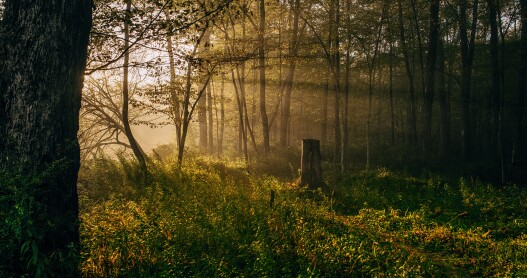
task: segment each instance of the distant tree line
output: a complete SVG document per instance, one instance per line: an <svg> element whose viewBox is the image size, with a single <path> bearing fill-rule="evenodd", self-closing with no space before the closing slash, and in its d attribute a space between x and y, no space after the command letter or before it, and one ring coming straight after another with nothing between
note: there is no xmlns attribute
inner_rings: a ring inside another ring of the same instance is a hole
<svg viewBox="0 0 527 278"><path fill-rule="evenodd" d="M332 160L344 170L359 160L351 154L358 154L368 169L385 149L397 149L412 158L445 160L457 157L469 162L483 159L499 170L504 183L512 170L525 162L525 27L525 1L425 1L417 0L365 1L343 0L220 1L204 0L199 1L132 1L130 11L119 1L102 1L97 4L88 73L93 74L93 82L102 82L96 73L102 70L114 70L113 75L125 75L115 68L129 68L148 77L135 87L137 95L119 95L122 113L116 124L103 124L98 131L107 135L87 147L91 149L115 143L128 146L143 165L145 155L124 123L157 125L172 124L177 128L176 145L182 160L188 131L199 137L198 144L203 152L221 155L226 147L237 152L248 160L255 155L269 155L273 149L296 145L302 137L317 137L327 149L331 146ZM86 112L93 119L116 116L109 113ZM143 117L126 118L126 103L132 103L133 113ZM92 103L90 89L85 91L87 104ZM195 118L199 121L194 132L191 122ZM163 121L152 115L166 115ZM128 27L128 39L123 37Z"/></svg>

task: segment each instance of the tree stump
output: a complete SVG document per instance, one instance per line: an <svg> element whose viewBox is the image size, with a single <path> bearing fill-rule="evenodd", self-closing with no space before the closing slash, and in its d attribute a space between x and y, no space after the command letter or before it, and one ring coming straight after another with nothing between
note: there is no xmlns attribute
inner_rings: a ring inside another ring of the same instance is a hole
<svg viewBox="0 0 527 278"><path fill-rule="evenodd" d="M321 159L320 148L320 141L313 139L303 139L302 149L301 168L300 186L307 186L311 189L315 189L324 185L322 177Z"/></svg>

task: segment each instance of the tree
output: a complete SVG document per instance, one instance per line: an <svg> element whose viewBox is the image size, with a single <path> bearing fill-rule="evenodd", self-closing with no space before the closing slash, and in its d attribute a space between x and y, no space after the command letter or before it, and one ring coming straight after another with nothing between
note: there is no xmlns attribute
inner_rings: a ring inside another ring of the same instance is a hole
<svg viewBox="0 0 527 278"><path fill-rule="evenodd" d="M367 62L368 66L368 105L367 128L367 136L366 159L366 169L369 169L371 161L370 156L371 151L370 149L372 144L371 135L371 112L372 108L373 86L373 80L375 73L375 66L377 58L382 37L381 38L383 27L384 21L385 21L388 8L390 2L384 2L382 8L382 14L380 15L379 24L375 40L374 42L373 53L369 53L366 46L363 44L363 49L366 55Z"/></svg>
<svg viewBox="0 0 527 278"><path fill-rule="evenodd" d="M446 88L445 75L445 52L443 38L440 37L438 40L438 80L437 84L438 88L438 100L440 108L440 126L441 130L440 151L442 157L445 158L447 157L450 145L450 126L449 103Z"/></svg>
<svg viewBox="0 0 527 278"><path fill-rule="evenodd" d="M339 32L340 20L340 0L330 0L330 16L329 20L330 36L330 56L329 58L334 78L333 80L334 96L334 130L335 134L334 155L334 162L340 162L342 149L341 142L342 138L341 134L340 105L340 100L341 86L340 82L341 78L341 67L340 36Z"/></svg>
<svg viewBox="0 0 527 278"><path fill-rule="evenodd" d="M349 164L349 99L351 91L351 68L352 58L351 60L352 38L351 30L352 26L351 0L346 0L346 39L345 70L345 85L344 92L342 128L343 133L342 138L341 168L342 171L344 171L348 168Z"/></svg>
<svg viewBox="0 0 527 278"><path fill-rule="evenodd" d="M425 154L431 150L432 144L432 128L433 102L434 98L436 65L439 31L439 16L440 0L433 0L430 5L430 23L428 45L428 50L426 68L426 86L424 96L424 110L423 133L423 150Z"/></svg>
<svg viewBox="0 0 527 278"><path fill-rule="evenodd" d="M207 104L208 94L204 94L199 100L197 106L198 112L199 134L199 145L201 150L203 151L207 150L209 142L208 138L209 134L208 134L207 111ZM210 29L207 29L203 36L201 43L198 47L199 52L206 52L210 45ZM208 69L203 69L202 71L205 78L202 78L199 91L203 90L206 91L210 90L210 87L208 83L203 82L207 80L206 76L207 74L206 70ZM212 125L212 121L208 123Z"/></svg>
<svg viewBox="0 0 527 278"><path fill-rule="evenodd" d="M300 0L294 0L291 4L291 8L293 11L293 23L292 30L291 39L289 47L289 57L290 61L286 79L285 82L285 89L284 102L282 106L282 113L280 131L280 146L284 147L288 145L288 138L290 127L290 118L291 94L293 86L293 82L296 65L296 57L298 54L299 18L300 8Z"/></svg>
<svg viewBox="0 0 527 278"><path fill-rule="evenodd" d="M81 158L97 157L105 154L110 148L117 150L115 147L123 147L131 151L131 147L125 133L122 111L123 104L122 85L122 72L117 70L109 70L99 73L95 79L93 76L87 76L85 82L82 99L82 104L80 118L79 142L81 146ZM132 71L130 78L133 81L128 85L131 89L129 93L129 101L137 102L134 97L139 93L139 79L135 71ZM144 109L129 109L128 121L133 125L147 122L141 120L140 116L145 113ZM143 149L138 145L141 152L144 153Z"/></svg>
<svg viewBox="0 0 527 278"><path fill-rule="evenodd" d="M417 121L415 99L415 79L414 74L411 68L410 61L409 52L406 39L406 32L404 27L403 14L403 10L402 1L398 0L398 16L400 35L400 39L404 60L407 77L409 81L409 111L408 116L409 134L409 138L411 143L417 143Z"/></svg>
<svg viewBox="0 0 527 278"><path fill-rule="evenodd" d="M492 117L491 118L491 126L493 130L495 142L497 142L497 151L495 151L499 158L501 171L501 181L503 185L505 182L505 171L502 141L502 128L501 124L502 116L502 89L500 67L499 42L498 31L498 24L497 20L498 14L498 8L496 0L487 0L489 21L490 25L490 41L491 63L492 67L491 72L491 101L492 105L491 110Z"/></svg>
<svg viewBox="0 0 527 278"><path fill-rule="evenodd" d="M132 132L130 125L129 116L129 66L130 52L129 54L130 46L130 31L129 27L131 19L131 10L132 0L125 0L126 7L124 19L124 47L123 51L124 55L123 70L122 101L123 99L122 108L122 121L126 137L127 137L131 148L143 172L143 174L147 174L147 169L146 160L144 155Z"/></svg>
<svg viewBox="0 0 527 278"><path fill-rule="evenodd" d="M473 139L471 103L471 85L475 45L475 40L478 17L478 10L479 2L474 0L472 6L472 22L470 28L470 38L468 34L468 17L467 13L468 5L468 0L461 0L459 4L459 24L461 60L461 100L463 129L463 149L465 159L471 159L473 154Z"/></svg>
<svg viewBox="0 0 527 278"><path fill-rule="evenodd" d="M265 24L266 26L265 0L260 0L259 5L259 21L258 38L259 48L258 52L260 72L259 78L260 82L260 111L262 123L263 140L264 154L268 155L270 151L269 124L266 106L266 76L265 53Z"/></svg>
<svg viewBox="0 0 527 278"><path fill-rule="evenodd" d="M61 277L79 276L79 237L78 200L76 184L80 160L77 136L81 93L86 62L88 38L91 22L91 0L53 1L6 0L4 16L0 24L0 180L2 197L10 198L6 207L2 198L1 216L9 225L3 229L1 241L9 243L1 247L3 259L0 263L6 266L7 276L30 276L47 275Z"/></svg>
<svg viewBox="0 0 527 278"><path fill-rule="evenodd" d="M518 73L517 100L518 102L516 110L515 143L514 155L515 154L514 160L521 160L525 159L525 126L524 122L525 106L526 84L527 60L527 0L520 0L521 28L520 65L518 68Z"/></svg>

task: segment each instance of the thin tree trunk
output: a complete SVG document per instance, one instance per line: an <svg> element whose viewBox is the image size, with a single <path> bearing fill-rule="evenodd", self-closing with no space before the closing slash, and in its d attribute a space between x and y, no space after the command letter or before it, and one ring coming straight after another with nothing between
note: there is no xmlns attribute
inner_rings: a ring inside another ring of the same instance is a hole
<svg viewBox="0 0 527 278"><path fill-rule="evenodd" d="M131 148L143 172L143 174L147 174L147 169L145 157L141 149L134 136L130 126L129 117L129 102L130 98L129 93L129 50L130 44L129 27L131 19L131 0L125 0L126 8L125 12L124 25L124 51L125 49L123 68L123 87L122 91L123 101L122 111L123 121L123 126Z"/></svg>
<svg viewBox="0 0 527 278"><path fill-rule="evenodd" d="M190 115L189 106L190 106L191 84L192 68L191 57L188 57L187 60L186 84L186 88L185 93L183 104L183 119L181 129L182 129L180 143L178 147L178 162L180 166L182 165L187 133L188 131L188 127Z"/></svg>
<svg viewBox="0 0 527 278"><path fill-rule="evenodd" d="M332 63L331 63L333 67L332 71L334 76L333 80L334 96L334 131L335 135L334 154L334 159L335 163L340 162L341 158L342 146L341 124L340 113L340 95L341 91L340 76L341 69L340 64L340 37L339 33L340 17L340 0L333 0L332 3L334 10L334 18L330 19L333 21L332 26L332 36L333 34L332 42L333 40L331 51L332 59Z"/></svg>
<svg viewBox="0 0 527 278"><path fill-rule="evenodd" d="M496 153L499 157L501 173L500 174L502 184L505 184L505 171L504 158L502 144L501 116L502 98L500 65L499 48L498 26L497 22L498 8L495 0L487 0L489 21L491 30L490 35L491 69L491 78L492 118L491 126L493 129L496 149Z"/></svg>
<svg viewBox="0 0 527 278"><path fill-rule="evenodd" d="M242 63L241 68L241 73L236 69L239 84L241 99L241 103L243 107L244 111L245 121L245 138L244 136L245 144L245 148L247 144L247 135L251 136L251 141L254 149L257 154L258 150L253 129L254 125L254 119L252 125L250 120L247 105L246 92L245 71L246 73L245 67L245 63ZM252 99L254 103L254 94ZM253 115L255 114L253 108Z"/></svg>
<svg viewBox="0 0 527 278"><path fill-rule="evenodd" d="M378 68L376 87L377 87L377 91L378 95L376 104L377 108L376 114L375 117L377 122L376 123L376 129L375 134L376 142L379 146L382 142L382 129L381 125L383 121L382 120L382 105L384 84L383 83L383 67L380 63L377 68Z"/></svg>
<svg viewBox="0 0 527 278"><path fill-rule="evenodd" d="M289 57L290 61L288 72L285 83L285 90L284 101L282 104L282 113L280 131L280 146L284 147L287 146L288 138L288 132L290 124L290 106L294 75L296 66L296 57L298 53L298 44L299 22L300 4L300 0L295 0L294 5L291 9L294 9L293 18L293 24L292 35L290 45Z"/></svg>
<svg viewBox="0 0 527 278"><path fill-rule="evenodd" d="M208 132L207 121L207 95L206 95L200 99L198 103L198 112L199 134L199 147L201 151L203 151L207 149L208 145L208 137L207 130ZM203 89L207 89L202 87L199 89ZM202 86L204 85L199 85Z"/></svg>
<svg viewBox="0 0 527 278"><path fill-rule="evenodd" d="M445 158L448 154L449 150L450 138L450 119L449 114L447 93L445 89L445 59L444 46L442 38L439 38L438 41L438 83L438 98L440 109L440 124L441 128L440 151L442 157Z"/></svg>
<svg viewBox="0 0 527 278"><path fill-rule="evenodd" d="M221 79L220 96L220 129L218 139L218 146L217 146L219 158L223 156L223 145L225 129L225 77L222 73Z"/></svg>
<svg viewBox="0 0 527 278"><path fill-rule="evenodd" d="M325 147L327 143L327 133L328 113L328 108L329 88L329 80L330 72L328 69L326 76L326 82L324 90L322 109L322 113L321 132L321 144L324 148Z"/></svg>
<svg viewBox="0 0 527 278"><path fill-rule="evenodd" d="M238 148L239 152L243 152L245 161L248 162L249 156L248 158L247 140L246 129L246 125L244 119L244 106L242 102L242 101L246 101L240 96L240 94L234 73L234 70L231 70L232 82L233 82L236 98L238 110L239 130L239 139Z"/></svg>
<svg viewBox="0 0 527 278"><path fill-rule="evenodd" d="M425 93L426 89L425 71L425 67L423 55L423 45L420 26L419 27L419 22L418 13L416 7L416 0L410 0L410 2L413 14L413 17L412 17L416 33L416 37L418 44L418 48L419 54L418 52L419 60L419 65L421 73L420 75L421 79L421 85L423 93ZM437 0L433 0L431 1L435 1Z"/></svg>
<svg viewBox="0 0 527 278"><path fill-rule="evenodd" d="M432 148L432 130L433 102L434 98L437 54L437 50L439 33L439 7L440 5L439 0L433 0L430 5L430 22L427 59L426 70L426 85L424 97L424 110L423 133L423 150L424 154L429 154Z"/></svg>
<svg viewBox="0 0 527 278"><path fill-rule="evenodd" d="M393 42L390 37L390 43L389 76L389 90L390 108L391 130L391 145L394 146L395 144L395 116L394 99L393 90L394 60Z"/></svg>
<svg viewBox="0 0 527 278"><path fill-rule="evenodd" d="M341 165L341 169L343 173L349 166L349 100L351 81L351 45L352 41L351 30L351 0L346 0L346 36L347 44L345 64L345 87L343 109L344 107L343 116L343 121L342 125L343 135L342 142Z"/></svg>
<svg viewBox="0 0 527 278"><path fill-rule="evenodd" d="M266 77L265 54L265 41L264 37L265 33L265 22L266 18L265 11L265 0L260 0L259 7L259 11L260 17L258 38L259 48L260 85L260 111L262 123L263 140L264 154L266 155L270 154L269 123L266 108Z"/></svg>
<svg viewBox="0 0 527 278"><path fill-rule="evenodd" d="M169 56L170 78L170 92L171 96L170 101L171 101L172 115L174 123L176 127L176 143L178 147L181 139L181 126L182 122L181 117L181 105L180 100L178 94L176 90L176 77L175 62L173 50L173 44L171 36L167 36L167 51Z"/></svg>
<svg viewBox="0 0 527 278"><path fill-rule="evenodd" d="M398 0L398 17L399 21L400 37L402 48L405 65L406 72L409 82L410 101L409 110L408 121L409 135L410 143L417 143L417 127L415 99L415 86L414 77L413 73L411 69L410 62L406 40L403 18L403 13L401 0Z"/></svg>
<svg viewBox="0 0 527 278"><path fill-rule="evenodd" d="M500 73L499 66L500 68L499 57L499 43L497 21L497 10L495 0L487 0L488 10L488 17L490 25L490 45L491 77L491 101L491 125L494 135L494 140L490 140L497 142L498 127L498 123L500 107L501 92L500 87Z"/></svg>
<svg viewBox="0 0 527 278"><path fill-rule="evenodd" d="M372 106L372 102L374 87L373 80L375 73L375 68L376 60L381 40L381 36L384 22L388 8L389 3L384 1L382 13L375 43L374 52L370 59L368 59L369 82L368 97L368 104L367 127L367 135L366 158L366 170L369 170L371 165L371 144L372 146L371 137L371 128Z"/></svg>
<svg viewBox="0 0 527 278"><path fill-rule="evenodd" d="M201 151L205 152L207 151L209 142L208 143L209 136L208 132L207 111L208 93L205 93L203 97L199 99L197 107L198 111L199 135L199 146ZM199 55L204 52L206 52L209 47L210 41L210 31L205 31L201 44L199 46ZM209 89L209 85L204 83L202 79L200 85L199 91L203 90L207 92ZM207 69L201 69L203 74L208 75Z"/></svg>
<svg viewBox="0 0 527 278"><path fill-rule="evenodd" d="M525 159L525 138L524 140L525 132L524 122L525 106L527 62L527 0L520 0L521 26L521 35L520 60L518 71L518 78L517 76L518 83L517 100L518 102L516 114L515 139L515 147L513 161L514 162Z"/></svg>
<svg viewBox="0 0 527 278"><path fill-rule="evenodd" d="M478 4L479 4L478 0L473 0L472 15L472 23L470 27L471 32L470 40L467 33L467 11L468 5L467 0L461 0L459 16L460 42L462 67L461 72L461 103L462 111L463 133L463 147L465 159L471 159L473 154L473 148L471 100L471 89L472 69L475 45L474 44L477 24Z"/></svg>
<svg viewBox="0 0 527 278"><path fill-rule="evenodd" d="M180 167L183 162L183 158L186 142L186 138L193 113L197 103L191 104L192 86L192 61L195 57L199 46L201 42L208 30L206 25L198 37L197 41L191 54L187 58L187 62L185 90L183 102L182 113L183 113L181 137L180 143L178 147L178 163ZM205 91L203 86L198 92L196 101L198 102L203 97L204 91ZM207 74L207 80L203 84L207 85L210 79L210 74Z"/></svg>
<svg viewBox="0 0 527 278"><path fill-rule="evenodd" d="M211 155L215 154L214 153L214 138L213 133L214 127L213 122L214 124L213 113L213 102L212 83L207 87L207 102L208 122L208 153Z"/></svg>

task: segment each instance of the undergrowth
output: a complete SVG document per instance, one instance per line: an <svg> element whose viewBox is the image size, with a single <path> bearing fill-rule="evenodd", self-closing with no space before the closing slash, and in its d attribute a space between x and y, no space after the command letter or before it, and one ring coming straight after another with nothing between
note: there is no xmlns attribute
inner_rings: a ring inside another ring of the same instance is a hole
<svg viewBox="0 0 527 278"><path fill-rule="evenodd" d="M138 166L125 159L85 163L78 179L81 201L82 272L85 277L222 277L229 276L272 277L363 276L430 276L451 277L482 276L527 276L527 215L526 194L523 189L512 186L500 188L470 180L461 180L455 184L444 183L439 177L411 178L384 169L347 175L339 178L328 175L328 183L336 192L328 197L320 192L309 193L293 184L262 173L262 169L273 166L248 167L241 161L221 162L208 159L193 159L179 168L175 161L153 162L150 166L149 184L137 184ZM270 203L271 191L275 192L275 199Z"/></svg>

